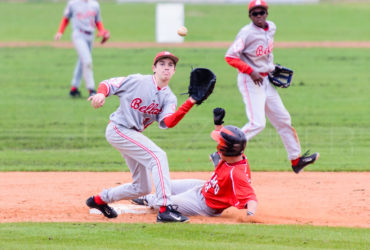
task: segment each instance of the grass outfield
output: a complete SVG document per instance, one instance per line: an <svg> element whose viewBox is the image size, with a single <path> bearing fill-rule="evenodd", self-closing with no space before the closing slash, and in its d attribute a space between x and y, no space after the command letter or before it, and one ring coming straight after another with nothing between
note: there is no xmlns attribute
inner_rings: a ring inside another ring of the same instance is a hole
<svg viewBox="0 0 370 250"><path fill-rule="evenodd" d="M366 2L361 3L339 4L287 5L271 5L269 18L277 24L276 41L340 41L344 40L363 41L370 41L370 33L364 31L369 30L368 14L370 10L370 5ZM27 3L8 3L0 2L0 35L0 41L45 41L52 40L58 28L65 6L65 2L54 3L42 1L36 1ZM189 34L184 40L189 41L232 41L240 28L249 22L246 4L241 5L237 4L211 5L185 4L185 24L189 30ZM119 4L100 1L103 20L105 27L111 31L111 41L155 41L155 4ZM69 25L62 40L70 40L71 27Z"/></svg>
<svg viewBox="0 0 370 250"><path fill-rule="evenodd" d="M83 224L75 223L5 223L0 225L0 249L148 249L230 249L367 249L370 243L369 229L337 228L302 226L279 226L257 225L229 225L185 224L145 224L87 223Z"/></svg>
<svg viewBox="0 0 370 250"><path fill-rule="evenodd" d="M103 108L94 111L86 100L87 91L82 87L84 98L75 100L68 97L69 85L76 57L74 49L46 48L0 48L0 74L2 78L4 95L0 101L2 113L0 137L0 171L117 171L128 170L124 166L120 154L105 141L104 134L109 115L116 109L119 100L114 97L110 97ZM367 161L370 137L370 121L369 117L370 109L368 68L369 50L357 49L275 49L275 61L293 68L295 72L294 83L289 89L279 89L282 98L292 117L293 124L299 135L303 150L312 149L321 153L320 161L306 171L369 171L370 167ZM189 73L192 66L205 66L211 68L216 74L218 78L215 90L211 97L202 105L194 108L175 128L164 131L158 128L156 122L144 132L168 153L171 171L186 171L211 170L207 155L215 151L215 145L208 135L213 128L212 119L212 108L222 105L227 111L225 122L242 127L246 122L243 103L236 85L236 72L223 61L224 49L176 49L171 50L181 58L176 73L170 86L178 98L178 104L184 103L186 96L178 95L187 90ZM94 52L95 77L98 82L106 78L140 72L150 74L152 60L158 49L108 49L96 48ZM268 122L267 128L248 143L247 154L253 171L290 171L286 153L278 134Z"/></svg>

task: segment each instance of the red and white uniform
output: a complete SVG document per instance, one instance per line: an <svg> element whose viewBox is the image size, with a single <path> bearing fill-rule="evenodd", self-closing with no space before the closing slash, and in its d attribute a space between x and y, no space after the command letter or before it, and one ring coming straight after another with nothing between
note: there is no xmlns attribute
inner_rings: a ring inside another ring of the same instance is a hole
<svg viewBox="0 0 370 250"><path fill-rule="evenodd" d="M257 201L256 195L251 185L251 175L248 161L243 154L244 158L242 161L231 164L229 164L221 160L211 177L208 181L198 180L194 179L174 180L171 181L172 199L173 204L178 205L178 211L183 214L190 216L194 215L211 216L217 216L221 215L222 211L227 208L232 206L241 209L245 208L248 201L252 200ZM146 197L149 206L155 207L155 195L147 195Z"/></svg>
<svg viewBox="0 0 370 250"><path fill-rule="evenodd" d="M276 27L274 23L270 21L266 21L268 27L264 29L257 26L252 22L241 29L237 35L235 40L226 52L225 59L229 65L238 69L238 75L237 80L239 90L243 98L245 104L248 121L241 129L246 135L248 141L264 129L266 124L266 115L270 121L280 135L288 154L288 158L291 160L297 159L300 155L301 151L300 143L295 130L291 124L291 118L289 113L283 104L281 99L276 89L268 80L267 73L274 71L273 54L273 44ZM264 78L261 86L255 84L250 75L254 71L260 73Z"/></svg>
<svg viewBox="0 0 370 250"><path fill-rule="evenodd" d="M245 157L242 161L230 164L222 160L221 160L212 176L202 188L202 193L205 198L206 204L210 207L217 210L222 210L232 206L242 209L245 208L248 201L253 200L258 201L251 185L251 175L249 165L247 160Z"/></svg>

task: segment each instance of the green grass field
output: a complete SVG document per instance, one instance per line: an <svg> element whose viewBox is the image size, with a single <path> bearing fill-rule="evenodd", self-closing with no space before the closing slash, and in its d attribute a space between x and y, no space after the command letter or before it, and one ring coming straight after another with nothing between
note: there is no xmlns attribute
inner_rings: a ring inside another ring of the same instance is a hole
<svg viewBox="0 0 370 250"><path fill-rule="evenodd" d="M96 110L91 108L85 98L74 100L68 97L68 92L76 57L75 49L60 49L48 47L0 48L0 84L2 91L0 102L0 171L127 171L120 154L105 141L104 134L109 115L117 108L118 100L114 97L109 98L102 109ZM294 82L290 88L278 90L292 117L293 124L299 135L303 150L309 149L321 152L320 160L309 171L370 171L369 156L370 140L369 55L370 49L341 49L337 48L291 49L276 48L274 52L275 62L283 64L295 70ZM141 249L145 248L200 249L369 249L369 229L299 226L241 225L170 225L93 223L0 223L0 249ZM171 84L172 91L178 96L179 105L187 98L178 94L186 92L190 67L203 66L211 68L217 75L217 86L212 96L202 105L194 108L177 127L164 131L154 124L144 132L168 153L171 171L211 171L208 155L215 150L215 144L208 135L212 128L212 109L219 105L227 110L226 123L242 126L246 121L242 100L236 86L236 72L223 61L225 49L177 49L171 49L181 60ZM344 4L326 4L313 5L273 5L270 9L270 18L278 25L277 41L370 41L368 18L370 5L366 3ZM0 2L0 42L13 41L51 41L57 29L65 4L34 1L30 3L10 3ZM186 25L190 31L185 41L232 41L240 28L247 23L246 5L186 5ZM154 4L116 4L103 2L101 6L105 26L112 32L112 41L154 41ZM111 77L140 72L150 74L153 57L159 49L115 49L95 48L93 53L95 82ZM281 139L269 123L264 131L248 143L247 153L252 171L291 171ZM70 26L62 40L70 41Z"/></svg>
<svg viewBox="0 0 370 250"><path fill-rule="evenodd" d="M110 115L117 107L119 101L114 97L109 98L105 106L98 110L92 109L85 98L73 100L68 97L68 88L76 57L75 52L71 49L39 48L1 48L0 60L1 64L0 71L4 85L3 89L6 94L0 101L2 112L0 139L0 169L4 171L24 170L61 171L115 171L128 170L124 166L120 154L107 143L104 136L104 131ZM292 116L293 123L300 137L303 150L309 149L319 151L322 156L319 163L310 169L317 171L369 171L370 167L366 160L369 147L370 134L368 129L370 124L369 115L370 101L368 97L368 55L361 49L277 49L275 53L276 60L295 69L296 74L292 88L279 90L286 105ZM184 171L209 170L208 155L215 150L215 145L208 134L213 129L212 118L212 109L217 106L223 106L227 111L226 122L238 126L243 126L246 122L243 103L236 86L236 72L223 61L224 49L173 49L181 59L171 86L180 104L187 98L178 94L186 92L191 66L205 66L211 68L218 75L217 86L213 95L202 105L194 108L177 127L163 131L155 124L147 129L146 134L167 151L172 171ZM139 50L98 48L94 50L95 78L99 81L110 77L139 72L151 74L151 60L158 49L143 49ZM247 152L253 171L290 171L286 153L279 136L268 122L268 126L263 132L248 143ZM205 55L199 58L199 53Z"/></svg>
<svg viewBox="0 0 370 250"><path fill-rule="evenodd" d="M12 223L0 224L0 249L149 249L242 249L362 249L367 249L370 243L369 230L365 229L319 227L305 226L231 225L183 224L128 224L106 223Z"/></svg>
<svg viewBox="0 0 370 250"><path fill-rule="evenodd" d="M333 4L329 3L305 5L270 5L269 18L277 24L278 30L275 37L275 41L334 41L341 40L368 41L370 37L369 32L364 32L369 29L368 14L370 10L370 4L365 2L352 4ZM65 2L51 3L47 1L36 1L27 3L12 3L0 2L0 20L2 24L0 28L1 34L0 41L43 41L52 40L56 32L65 7ZM216 5L186 4L185 9L185 24L190 31L185 41L232 41L240 28L249 22L246 5L232 4ZM111 41L155 41L155 4L118 4L107 1L101 4L102 15L105 27L111 31ZM70 40L70 26L62 40Z"/></svg>

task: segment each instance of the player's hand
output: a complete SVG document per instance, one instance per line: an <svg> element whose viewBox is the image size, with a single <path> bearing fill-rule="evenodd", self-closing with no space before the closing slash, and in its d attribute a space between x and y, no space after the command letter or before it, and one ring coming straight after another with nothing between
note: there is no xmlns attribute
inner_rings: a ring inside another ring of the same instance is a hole
<svg viewBox="0 0 370 250"><path fill-rule="evenodd" d="M257 206L257 201L251 200L247 202L247 217L250 216L254 216L256 214Z"/></svg>
<svg viewBox="0 0 370 250"><path fill-rule="evenodd" d="M98 93L94 95L89 97L88 100L89 101L91 101L91 106L95 108L95 109L99 108L103 106L105 102L105 98L104 94L100 93Z"/></svg>
<svg viewBox="0 0 370 250"><path fill-rule="evenodd" d="M261 86L263 82L263 78L258 72L254 71L250 74L250 76L256 85Z"/></svg>
<svg viewBox="0 0 370 250"><path fill-rule="evenodd" d="M59 32L55 35L54 39L58 41L59 40L61 39L62 35L63 34Z"/></svg>
<svg viewBox="0 0 370 250"><path fill-rule="evenodd" d="M189 96L190 101L194 104L196 103L196 100L194 98L190 97Z"/></svg>

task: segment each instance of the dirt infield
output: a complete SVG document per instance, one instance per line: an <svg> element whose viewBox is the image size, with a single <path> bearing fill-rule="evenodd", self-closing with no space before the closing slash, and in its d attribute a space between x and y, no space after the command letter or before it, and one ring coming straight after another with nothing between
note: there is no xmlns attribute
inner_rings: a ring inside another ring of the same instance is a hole
<svg viewBox="0 0 370 250"><path fill-rule="evenodd" d="M256 172L252 174L253 185L259 200L258 214L253 221L246 221L245 211L232 208L227 209L222 216L215 218L202 217L198 216L190 217L190 223L223 223L227 224L242 223L287 224L321 225L370 228L370 172L355 173L319 172L304 172L298 175L291 172ZM94 172L0 172L0 201L0 222L82 222L155 223L155 213L149 214L123 214L114 219L109 220L101 215L91 214L85 204L85 200L91 195L99 192L105 188L132 181L129 173L113 172L98 173ZM188 178L206 179L212 174L207 172L172 172L171 179ZM129 204L129 201L121 201L121 204Z"/></svg>
<svg viewBox="0 0 370 250"><path fill-rule="evenodd" d="M194 42L172 43L139 42L116 42L110 41L102 45L98 42L93 43L95 47L114 48L224 48L228 48L231 44L231 42ZM274 47L279 48L311 48L315 47L324 48L370 48L370 42L366 41L323 41L319 42L307 41L302 41L300 42L274 42ZM74 48L72 42L58 41L52 41L50 42L0 42L0 47L39 47L46 46L58 48Z"/></svg>

